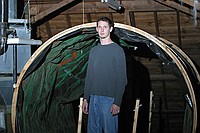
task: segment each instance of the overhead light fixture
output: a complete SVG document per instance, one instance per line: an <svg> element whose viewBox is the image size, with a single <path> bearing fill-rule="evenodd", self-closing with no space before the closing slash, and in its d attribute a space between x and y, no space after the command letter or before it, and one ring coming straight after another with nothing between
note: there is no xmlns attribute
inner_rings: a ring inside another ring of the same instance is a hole
<svg viewBox="0 0 200 133"><path fill-rule="evenodd" d="M124 9L122 5L119 4L117 0L101 0L102 3L104 3L110 7L115 10L120 10Z"/></svg>

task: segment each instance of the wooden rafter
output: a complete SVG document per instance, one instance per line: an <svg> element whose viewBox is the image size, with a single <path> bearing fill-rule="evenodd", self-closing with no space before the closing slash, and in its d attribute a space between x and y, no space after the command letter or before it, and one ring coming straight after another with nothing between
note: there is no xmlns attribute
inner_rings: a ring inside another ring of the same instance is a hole
<svg viewBox="0 0 200 133"><path fill-rule="evenodd" d="M54 5L54 6L42 12L41 12L38 14L32 17L31 20L32 23L37 23L35 22L39 21L48 16L51 14L52 14L62 8L69 6L69 8L71 8L73 4L71 3L75 3L77 4L83 0L64 0L60 2L59 3Z"/></svg>
<svg viewBox="0 0 200 133"><path fill-rule="evenodd" d="M190 15L193 16L193 11L192 7L191 9L187 7L182 5L170 0L162 1L164 0L153 0L163 5L167 6L171 8L176 9L182 12ZM197 13L197 17L199 20L200 16L199 12L197 12ZM188 0L187 0L185 1L190 1Z"/></svg>

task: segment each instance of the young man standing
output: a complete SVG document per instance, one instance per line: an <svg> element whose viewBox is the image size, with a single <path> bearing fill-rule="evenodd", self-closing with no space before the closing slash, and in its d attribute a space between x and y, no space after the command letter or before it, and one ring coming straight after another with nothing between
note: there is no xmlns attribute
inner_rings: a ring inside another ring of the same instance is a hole
<svg viewBox="0 0 200 133"><path fill-rule="evenodd" d="M100 44L91 49L89 57L86 77L85 82L84 95L84 99L82 107L83 113L88 114L88 127L87 129L88 133L102 133L102 129L106 133L118 133L118 114L120 111L120 107L122 99L123 94L127 83L126 70L126 62L125 55L123 49L119 45L112 41L110 37L110 33L112 32L114 27L114 23L110 19L106 17L102 17L97 20L97 25L96 29L99 35L100 39Z"/></svg>

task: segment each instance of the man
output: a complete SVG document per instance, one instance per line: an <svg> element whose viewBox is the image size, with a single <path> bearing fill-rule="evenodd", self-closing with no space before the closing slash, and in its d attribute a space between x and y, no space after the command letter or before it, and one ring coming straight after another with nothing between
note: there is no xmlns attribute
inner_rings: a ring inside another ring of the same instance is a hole
<svg viewBox="0 0 200 133"><path fill-rule="evenodd" d="M91 49L89 57L86 77L85 82L84 94L84 98L83 102L82 109L85 114L89 114L88 117L88 127L87 129L88 133L102 133L102 129L104 133L118 133L118 114L120 111L120 107L122 99L123 94L127 83L126 70L126 62L125 55L123 49L119 45L112 41L110 37L110 33L112 32L114 27L114 23L110 19L106 17L102 17L97 20L97 25L96 29L99 35L100 39L100 44ZM89 102L89 107L88 105Z"/></svg>

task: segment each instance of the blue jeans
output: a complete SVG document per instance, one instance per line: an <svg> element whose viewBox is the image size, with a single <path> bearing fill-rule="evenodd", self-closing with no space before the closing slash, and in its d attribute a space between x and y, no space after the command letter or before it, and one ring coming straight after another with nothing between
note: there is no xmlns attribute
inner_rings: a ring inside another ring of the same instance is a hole
<svg viewBox="0 0 200 133"><path fill-rule="evenodd" d="M111 107L114 101L114 98L103 96L92 95L90 96L89 109L88 122L88 126L87 133L102 133L102 129L104 132L105 133L117 133L118 131L118 115L113 116L111 113Z"/></svg>

